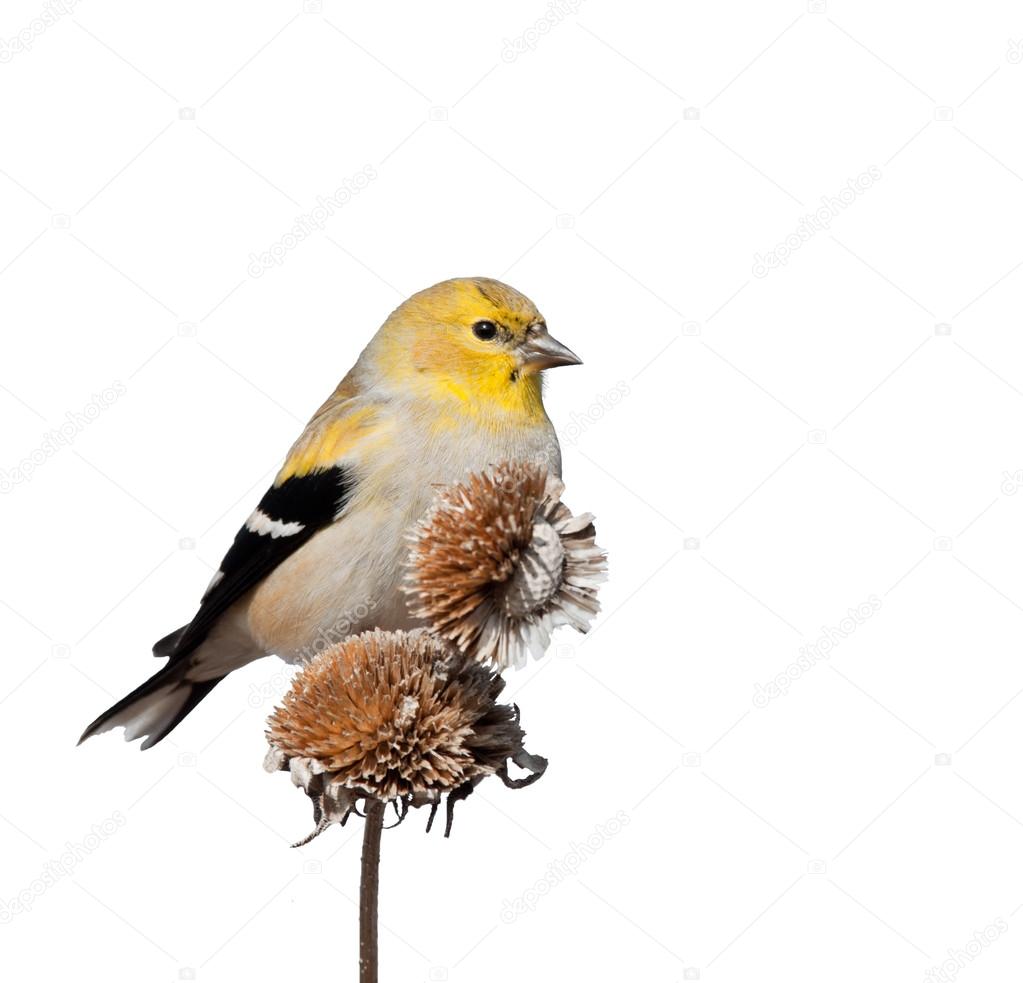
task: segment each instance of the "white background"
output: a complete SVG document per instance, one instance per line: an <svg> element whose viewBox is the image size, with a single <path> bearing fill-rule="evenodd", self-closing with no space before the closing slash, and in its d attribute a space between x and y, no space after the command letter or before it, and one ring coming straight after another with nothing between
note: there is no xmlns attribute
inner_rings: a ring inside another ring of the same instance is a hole
<svg viewBox="0 0 1023 983"><path fill-rule="evenodd" d="M553 761L542 783L515 794L494 783L461 807L452 840L423 835L423 815L384 835L383 978L394 981L628 980L1009 981L1023 960L1023 663L1021 266L1023 18L1017 2L785 2L579 4L555 9L543 34L544 3L301 4L292 0L161 4L85 0L35 36L40 0L4 0L0 40L28 29L32 47L0 55L0 375L3 566L0 583L0 734L6 766L0 809L0 952L10 978L109 981L353 979L359 824L292 852L312 814L286 777L263 774L263 723L288 674L269 660L232 675L163 745L143 755L111 734L74 749L83 725L154 670L150 643L188 618L212 570L303 424L387 314L406 294L450 275L496 275L529 294L586 367L551 373L548 404L565 445L569 505L594 512L613 568L600 627L585 641L563 634L551 656L509 680L534 749ZM375 177L326 223L257 278L248 269L324 197L368 167ZM800 221L873 167L870 186L828 210L829 227L799 239ZM95 415L52 454L43 442L71 414ZM753 265L792 234L799 247L776 269ZM861 604L872 617L843 622Z"/></svg>

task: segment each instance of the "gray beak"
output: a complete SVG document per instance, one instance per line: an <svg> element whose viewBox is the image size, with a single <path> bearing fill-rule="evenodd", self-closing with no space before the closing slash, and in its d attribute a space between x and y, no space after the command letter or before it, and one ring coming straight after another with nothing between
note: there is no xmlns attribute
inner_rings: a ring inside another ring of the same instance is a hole
<svg viewBox="0 0 1023 983"><path fill-rule="evenodd" d="M548 333L546 328L534 330L518 349L521 360L521 369L527 374L559 366L582 364L582 360L566 346L555 339Z"/></svg>

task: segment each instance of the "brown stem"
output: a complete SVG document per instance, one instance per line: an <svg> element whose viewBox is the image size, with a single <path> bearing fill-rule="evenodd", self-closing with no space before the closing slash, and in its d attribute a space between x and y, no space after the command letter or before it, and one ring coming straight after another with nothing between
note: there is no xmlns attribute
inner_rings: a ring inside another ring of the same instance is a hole
<svg viewBox="0 0 1023 983"><path fill-rule="evenodd" d="M362 854L360 900L360 983L378 983L378 916L379 870L381 835L386 805L382 800L369 799L367 803Z"/></svg>

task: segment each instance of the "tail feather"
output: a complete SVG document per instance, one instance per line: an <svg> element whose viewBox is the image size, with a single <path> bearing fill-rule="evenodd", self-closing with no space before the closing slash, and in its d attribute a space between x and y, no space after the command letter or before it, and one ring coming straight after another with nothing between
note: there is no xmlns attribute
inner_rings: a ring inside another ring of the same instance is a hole
<svg viewBox="0 0 1023 983"><path fill-rule="evenodd" d="M121 726L125 729L125 740L132 741L146 736L141 749L147 749L159 743L207 696L226 674L213 678L197 681L186 678L192 661L174 648L184 629L180 629L155 644L154 651L155 656L171 657L180 656L163 667L148 680L104 712L86 728L79 740L79 744L93 736Z"/></svg>
<svg viewBox="0 0 1023 983"><path fill-rule="evenodd" d="M133 741L145 735L142 750L147 749L157 744L173 730L224 677L196 682L183 678L187 665L178 665L165 668L102 714L85 729L78 743L119 726L125 727L125 741Z"/></svg>
<svg viewBox="0 0 1023 983"><path fill-rule="evenodd" d="M171 657L175 652L179 642L189 625L185 625L162 638L153 645L153 653L154 657Z"/></svg>
<svg viewBox="0 0 1023 983"><path fill-rule="evenodd" d="M159 713L147 722L148 736L141 746L143 751L162 741L212 690L224 677L198 682L184 681L176 687L161 704ZM126 731L126 739L130 740L135 739L128 737ZM141 730L137 736L141 736Z"/></svg>

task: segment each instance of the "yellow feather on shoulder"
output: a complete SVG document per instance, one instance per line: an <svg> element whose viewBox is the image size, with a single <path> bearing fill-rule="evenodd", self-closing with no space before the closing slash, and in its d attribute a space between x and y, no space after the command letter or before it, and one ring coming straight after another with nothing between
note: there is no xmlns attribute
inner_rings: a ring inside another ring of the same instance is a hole
<svg viewBox="0 0 1023 983"><path fill-rule="evenodd" d="M329 468L355 453L369 441L383 435L378 409L357 394L357 387L347 378L316 413L301 436L292 447L275 481L278 486L291 477L302 477L316 470Z"/></svg>

